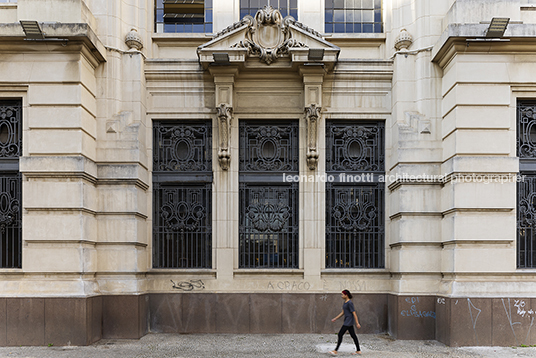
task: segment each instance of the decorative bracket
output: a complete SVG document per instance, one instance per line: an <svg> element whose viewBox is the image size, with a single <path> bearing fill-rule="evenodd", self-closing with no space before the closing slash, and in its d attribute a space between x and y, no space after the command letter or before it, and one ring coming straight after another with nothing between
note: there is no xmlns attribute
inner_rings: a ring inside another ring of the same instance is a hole
<svg viewBox="0 0 536 358"><path fill-rule="evenodd" d="M317 167L318 159L319 157L317 147L317 130L318 120L320 117L321 107L312 104L305 108L307 131L308 138L307 141L307 163L309 170L315 170Z"/></svg>
<svg viewBox="0 0 536 358"><path fill-rule="evenodd" d="M222 170L228 170L230 165L229 137L233 108L222 102L217 108L217 114L219 125L219 130L220 144L218 154L219 162Z"/></svg>

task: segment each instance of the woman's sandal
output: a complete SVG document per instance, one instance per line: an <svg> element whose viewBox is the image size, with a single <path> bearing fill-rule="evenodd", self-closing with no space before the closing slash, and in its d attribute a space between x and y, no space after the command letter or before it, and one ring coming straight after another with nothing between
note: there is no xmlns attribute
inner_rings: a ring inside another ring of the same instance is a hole
<svg viewBox="0 0 536 358"><path fill-rule="evenodd" d="M337 356L338 352L336 351L329 351L329 355L330 354L333 356Z"/></svg>

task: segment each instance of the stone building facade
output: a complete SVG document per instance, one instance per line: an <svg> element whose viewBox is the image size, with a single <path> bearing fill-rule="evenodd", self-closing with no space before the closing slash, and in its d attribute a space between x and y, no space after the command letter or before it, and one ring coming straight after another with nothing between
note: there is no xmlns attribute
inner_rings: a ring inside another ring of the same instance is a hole
<svg viewBox="0 0 536 358"><path fill-rule="evenodd" d="M0 0L0 345L86 345L103 338L138 338L149 332L292 333L337 331L330 319L340 311L340 290L352 290L364 333L387 332L400 339L436 339L449 345L536 345L536 330L531 330L536 309L535 184L536 160L536 3L531 0L264 0L218 0L184 1L150 0Z"/></svg>

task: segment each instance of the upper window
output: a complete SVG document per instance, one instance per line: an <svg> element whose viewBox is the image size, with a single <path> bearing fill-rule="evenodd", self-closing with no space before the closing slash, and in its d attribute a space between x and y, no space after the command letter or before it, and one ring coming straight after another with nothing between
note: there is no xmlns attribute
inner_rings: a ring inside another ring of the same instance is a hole
<svg viewBox="0 0 536 358"><path fill-rule="evenodd" d="M271 5L274 9L278 9L283 17L283 18L289 15L293 17L297 20L298 13L297 8L297 0L240 0L240 19L247 15L255 16L256 12L264 7L264 6Z"/></svg>
<svg viewBox="0 0 536 358"><path fill-rule="evenodd" d="M326 0L325 5L325 33L381 33L383 30L381 8L381 0Z"/></svg>
<svg viewBox="0 0 536 358"><path fill-rule="evenodd" d="M212 33L213 16L212 5L212 0L156 0L155 4L156 33Z"/></svg>

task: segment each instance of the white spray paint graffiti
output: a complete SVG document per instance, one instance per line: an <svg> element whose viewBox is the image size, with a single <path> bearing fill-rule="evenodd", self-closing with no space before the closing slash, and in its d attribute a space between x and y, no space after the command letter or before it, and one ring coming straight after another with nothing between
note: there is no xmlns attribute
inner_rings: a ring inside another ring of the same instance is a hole
<svg viewBox="0 0 536 358"><path fill-rule="evenodd" d="M470 315L471 316L472 326L474 331L476 343L478 346L478 338L476 328L476 324L479 316L482 310L478 308L473 304L469 298L467 298ZM477 311L479 311L478 312L475 317L473 314L473 309Z"/></svg>

